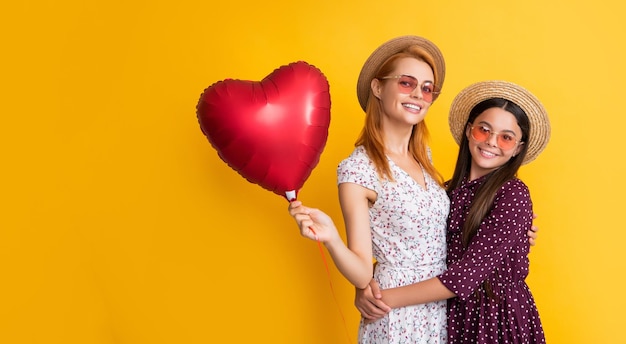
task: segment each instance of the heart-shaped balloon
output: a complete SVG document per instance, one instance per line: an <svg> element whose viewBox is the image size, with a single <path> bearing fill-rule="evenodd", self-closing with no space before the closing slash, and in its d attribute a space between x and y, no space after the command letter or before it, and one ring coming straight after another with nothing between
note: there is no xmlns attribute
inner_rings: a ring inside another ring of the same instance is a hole
<svg viewBox="0 0 626 344"><path fill-rule="evenodd" d="M319 69L301 60L277 69L260 81L250 81L229 79L217 82L204 90L197 105L197 116L201 129L222 160L249 181L290 200L294 198L319 161L322 152L326 143L330 121L330 97L328 81Z"/></svg>

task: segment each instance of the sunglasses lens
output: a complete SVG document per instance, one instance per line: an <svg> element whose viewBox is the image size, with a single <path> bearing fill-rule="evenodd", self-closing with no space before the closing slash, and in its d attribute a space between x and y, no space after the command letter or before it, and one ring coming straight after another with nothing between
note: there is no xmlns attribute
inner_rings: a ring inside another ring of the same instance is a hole
<svg viewBox="0 0 626 344"><path fill-rule="evenodd" d="M425 101L432 102L434 99L435 91L435 87L433 83L427 82L428 83L424 83L421 87L421 92Z"/></svg>
<svg viewBox="0 0 626 344"><path fill-rule="evenodd" d="M499 134L497 138L497 142L499 147L506 150L513 148L516 142L514 138L510 135L504 134Z"/></svg>
<svg viewBox="0 0 626 344"><path fill-rule="evenodd" d="M408 94L412 92L417 86L417 80L414 78L410 76L401 76L398 80L398 87L400 92L403 93Z"/></svg>
<svg viewBox="0 0 626 344"><path fill-rule="evenodd" d="M487 140L489 137L491 133L491 131L487 128L480 126L473 126L471 129L471 134L474 139L479 142L483 142Z"/></svg>
<svg viewBox="0 0 626 344"><path fill-rule="evenodd" d="M488 128L480 126L472 126L471 129L471 135L476 141L481 142L486 142L491 137L492 131ZM515 145L517 141L514 136L507 134L496 133L496 138L498 147L505 150L512 149Z"/></svg>

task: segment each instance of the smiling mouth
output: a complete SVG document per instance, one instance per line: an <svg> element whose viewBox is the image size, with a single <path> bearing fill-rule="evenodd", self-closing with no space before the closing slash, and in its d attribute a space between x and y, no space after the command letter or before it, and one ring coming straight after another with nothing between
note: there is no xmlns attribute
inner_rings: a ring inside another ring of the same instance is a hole
<svg viewBox="0 0 626 344"><path fill-rule="evenodd" d="M497 156L497 154L478 148L481 153L481 155L487 158L492 158Z"/></svg>
<svg viewBox="0 0 626 344"><path fill-rule="evenodd" d="M423 108L422 107L414 104L407 103L403 103L402 105L407 108L412 109L419 111Z"/></svg>

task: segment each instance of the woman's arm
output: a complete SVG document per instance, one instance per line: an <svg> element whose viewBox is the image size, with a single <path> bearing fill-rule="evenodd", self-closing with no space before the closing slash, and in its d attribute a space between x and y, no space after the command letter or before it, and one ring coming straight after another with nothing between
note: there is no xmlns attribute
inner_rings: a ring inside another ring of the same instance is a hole
<svg viewBox="0 0 626 344"><path fill-rule="evenodd" d="M369 223L369 205L368 196L371 197L372 191L356 184L342 182L339 186L339 196L346 227L347 240L348 244L344 244L331 218L320 210L306 207L298 201L290 202L289 212L295 219L303 236L324 243L339 271L357 288L366 288L373 274L372 259L372 247Z"/></svg>
<svg viewBox="0 0 626 344"><path fill-rule="evenodd" d="M371 190L357 184L351 183L341 183L338 188L340 204L344 220L346 231L347 246L348 248L347 253L340 245L327 245L330 254L338 258L335 261L337 267L348 280L357 288L365 288L369 283L373 275L372 255L372 241L369 216L369 205L375 201L376 193Z"/></svg>

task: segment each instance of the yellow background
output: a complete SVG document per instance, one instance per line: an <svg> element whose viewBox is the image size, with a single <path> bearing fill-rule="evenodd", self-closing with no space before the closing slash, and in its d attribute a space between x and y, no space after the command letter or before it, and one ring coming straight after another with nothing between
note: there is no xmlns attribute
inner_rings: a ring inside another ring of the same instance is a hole
<svg viewBox="0 0 626 344"><path fill-rule="evenodd" d="M287 201L247 181L221 161L199 129L194 108L202 91L213 82L228 78L259 80L281 65L304 59L322 70L331 84L332 117L328 141L320 162L301 191L300 200L327 211L341 224L335 185L335 165L349 154L364 119L354 95L357 75L364 60L383 41L402 34L420 34L436 42L446 56L447 76L443 94L428 113L435 163L447 178L451 175L457 148L447 129L447 109L455 94L473 81L504 78L530 88L547 106L553 126L551 142L538 160L521 170L521 176L531 188L541 238L532 250L529 283L536 299L549 343L626 343L622 334L626 304L623 297L624 247L624 151L626 56L624 6L618 0L579 1L347 1L335 0L299 1L9 1L0 12L2 148L0 228L0 343L8 343L297 343L345 343L356 338L358 314L352 305L354 291L331 264L328 275L316 243L302 238L287 211Z"/></svg>

